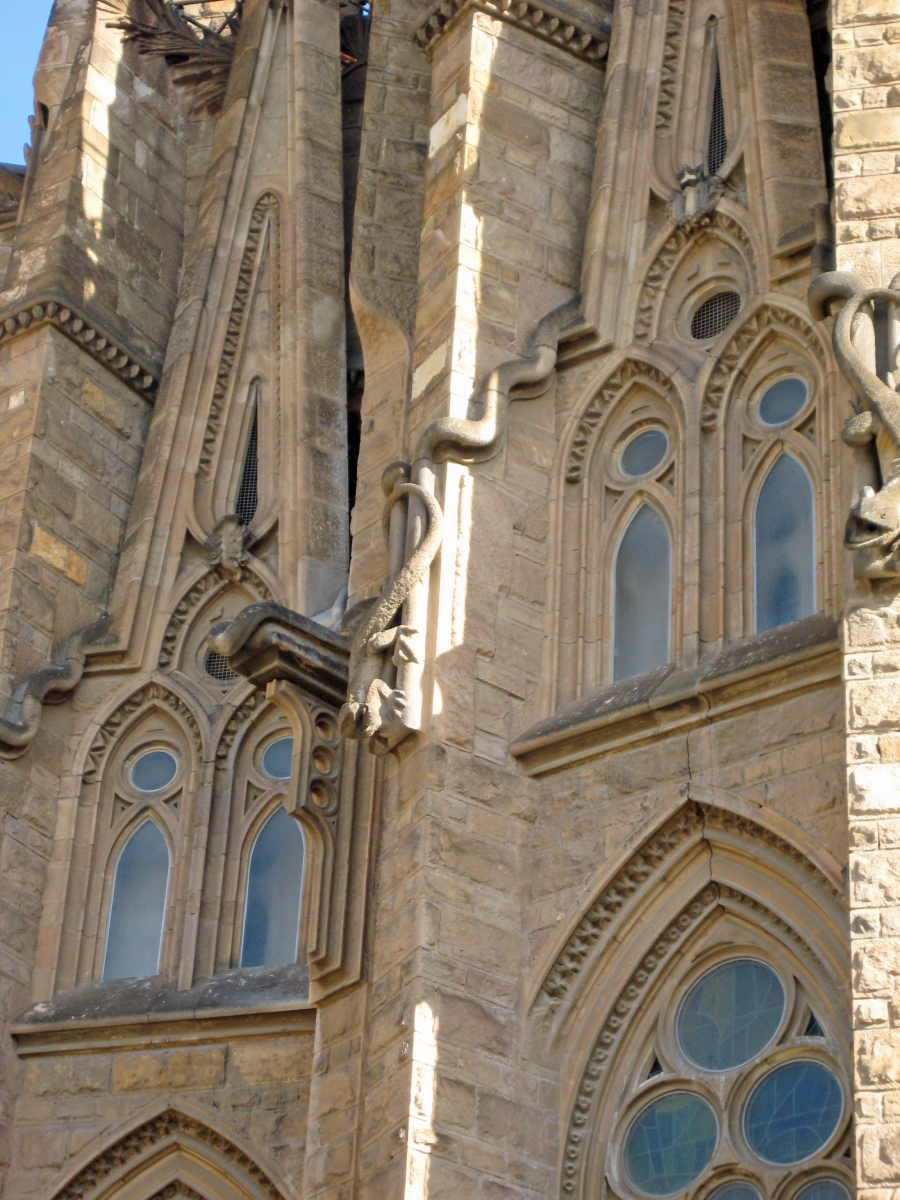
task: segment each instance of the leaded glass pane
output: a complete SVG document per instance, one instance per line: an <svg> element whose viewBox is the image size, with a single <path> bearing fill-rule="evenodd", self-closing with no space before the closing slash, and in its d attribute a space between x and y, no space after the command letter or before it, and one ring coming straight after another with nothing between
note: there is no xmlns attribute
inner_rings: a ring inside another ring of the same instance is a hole
<svg viewBox="0 0 900 1200"><path fill-rule="evenodd" d="M671 543L665 523L657 511L647 503L640 507L628 526L620 544L616 559L615 580L613 678L619 680L656 668L670 661L670 577Z"/></svg>
<svg viewBox="0 0 900 1200"><path fill-rule="evenodd" d="M293 738L285 737L273 742L265 751L262 758L263 770L271 777L275 779L289 779L291 772L291 763L293 748Z"/></svg>
<svg viewBox="0 0 900 1200"><path fill-rule="evenodd" d="M303 837L298 822L288 815L284 807L279 807L258 834L251 853L248 871L241 967L285 965L296 961L304 852Z"/></svg>
<svg viewBox="0 0 900 1200"><path fill-rule="evenodd" d="M805 381L796 377L789 377L778 380L765 391L759 403L759 418L766 425L777 426L792 420L804 408L808 395L808 388Z"/></svg>
<svg viewBox="0 0 900 1200"><path fill-rule="evenodd" d="M850 1193L846 1186L838 1180L824 1178L816 1180L808 1184L796 1193L794 1200L850 1200Z"/></svg>
<svg viewBox="0 0 900 1200"><path fill-rule="evenodd" d="M710 1196L708 1200L762 1200L758 1189L746 1182L737 1180L729 1182L716 1189Z"/></svg>
<svg viewBox="0 0 900 1200"><path fill-rule="evenodd" d="M649 473L663 461L668 449L668 436L660 429L648 429L638 434L628 442L621 456L621 466L625 474L636 477Z"/></svg>
<svg viewBox="0 0 900 1200"><path fill-rule="evenodd" d="M806 471L792 456L783 453L771 468L758 497L754 521L755 545L756 631L760 632L798 620L815 613L814 506L812 488Z"/></svg>
<svg viewBox="0 0 900 1200"><path fill-rule="evenodd" d="M110 908L103 978L110 979L153 976L158 972L169 868L169 852L164 837L152 820L146 820L132 835L123 848L116 867Z"/></svg>
<svg viewBox="0 0 900 1200"><path fill-rule="evenodd" d="M697 1066L712 1071L728 1070L748 1062L763 1050L776 1033L784 1013L785 995L783 986L777 973L765 964L753 959L739 959L726 962L705 974L691 989L680 1008L676 1024L679 1043L685 1055Z"/></svg>
<svg viewBox="0 0 900 1200"><path fill-rule="evenodd" d="M174 779L177 769L177 761L170 752L162 750L154 750L143 754L133 763L130 775L132 785L140 791L151 792L162 790Z"/></svg>
<svg viewBox="0 0 900 1200"><path fill-rule="evenodd" d="M745 1135L752 1150L763 1160L776 1164L796 1163L811 1156L825 1144L835 1131L843 1109L843 1098L839 1083L833 1072L818 1061L802 1060L787 1063L771 1071L755 1088L746 1107L744 1119Z"/></svg>
<svg viewBox="0 0 900 1200"><path fill-rule="evenodd" d="M678 1092L668 1094L652 1102L638 1115L627 1134L624 1150L625 1169L633 1186L649 1196L664 1196L680 1191L701 1175L711 1160L718 1138L717 1119L710 1105L700 1097L692 1093Z"/></svg>

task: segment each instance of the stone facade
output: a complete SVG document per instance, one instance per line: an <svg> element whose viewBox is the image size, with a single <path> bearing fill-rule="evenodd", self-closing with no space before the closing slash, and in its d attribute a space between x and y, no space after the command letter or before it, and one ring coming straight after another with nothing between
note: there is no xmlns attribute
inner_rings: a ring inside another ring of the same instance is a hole
<svg viewBox="0 0 900 1200"><path fill-rule="evenodd" d="M37 67L29 163L0 170L0 1167L0 1196L24 1200L632 1200L664 1195L694 1200L884 1200L900 1186L898 673L900 669L898 324L900 309L900 20L878 0L554 0L371 0L57 0Z"/></svg>

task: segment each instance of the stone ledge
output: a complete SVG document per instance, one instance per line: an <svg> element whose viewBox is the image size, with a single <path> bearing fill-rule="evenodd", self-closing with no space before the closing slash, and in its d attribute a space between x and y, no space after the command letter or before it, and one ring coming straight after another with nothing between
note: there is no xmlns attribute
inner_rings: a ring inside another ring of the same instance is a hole
<svg viewBox="0 0 900 1200"><path fill-rule="evenodd" d="M52 325L144 398L152 399L159 385L159 379L153 371L137 359L133 353L125 350L93 321L81 313L69 303L47 298L0 313L0 345L15 337L44 325Z"/></svg>
<svg viewBox="0 0 900 1200"><path fill-rule="evenodd" d="M840 680L841 662L836 621L822 613L780 628L745 638L726 647L712 660L692 668L679 668L673 663L626 680L602 686L560 709L555 715L534 725L510 744L510 752L529 776L542 776L663 737L679 733L734 715L742 709L780 701L792 694Z"/></svg>
<svg viewBox="0 0 900 1200"><path fill-rule="evenodd" d="M223 1036L236 1024L253 1026L255 1035L315 1025L315 1010L309 1003L309 977L305 963L283 967L227 970L186 990L179 990L161 977L94 981L57 995L50 1001L32 1005L9 1027L21 1056L67 1050L97 1048L107 1044L135 1046L147 1043L181 1042Z"/></svg>
<svg viewBox="0 0 900 1200"><path fill-rule="evenodd" d="M530 0L440 0L432 4L416 25L411 38L430 58L436 43L444 33L470 10L481 11L495 18L512 24L594 65L601 65L607 57L611 30L608 20L600 19L591 23L560 9Z"/></svg>

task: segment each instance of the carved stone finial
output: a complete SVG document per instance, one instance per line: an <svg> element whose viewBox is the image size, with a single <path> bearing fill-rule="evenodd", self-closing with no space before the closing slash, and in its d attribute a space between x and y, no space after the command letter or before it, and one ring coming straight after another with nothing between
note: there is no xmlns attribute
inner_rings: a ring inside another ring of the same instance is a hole
<svg viewBox="0 0 900 1200"><path fill-rule="evenodd" d="M835 357L843 374L853 388L859 401L842 432L843 441L867 456L873 482L862 487L851 509L845 529L844 546L854 552L854 573L858 579L900 578L900 400L890 373L887 381L880 378L857 344L862 331L860 324L885 318L874 311L876 303L887 310L887 320L895 320L900 308L900 275L893 279L889 288L868 288L864 281L850 272L834 271L821 274L811 283L807 299L814 319L823 320L837 310L832 336Z"/></svg>

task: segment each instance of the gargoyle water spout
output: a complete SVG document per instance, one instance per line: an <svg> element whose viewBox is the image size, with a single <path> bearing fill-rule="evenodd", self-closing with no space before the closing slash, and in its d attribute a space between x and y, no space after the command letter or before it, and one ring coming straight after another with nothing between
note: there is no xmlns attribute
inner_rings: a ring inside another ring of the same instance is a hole
<svg viewBox="0 0 900 1200"><path fill-rule="evenodd" d="M859 578L876 579L900 577L900 397L891 385L880 378L854 342L857 318L863 308L885 305L891 325L900 309L900 275L892 281L890 288L868 288L863 280L851 273L835 271L822 274L812 281L808 296L811 313L818 320L824 320L840 302L832 333L834 353L839 366L858 397L858 407L841 432L845 444L870 451L880 487L863 486L850 510L845 530L844 545L854 553L854 574Z"/></svg>

